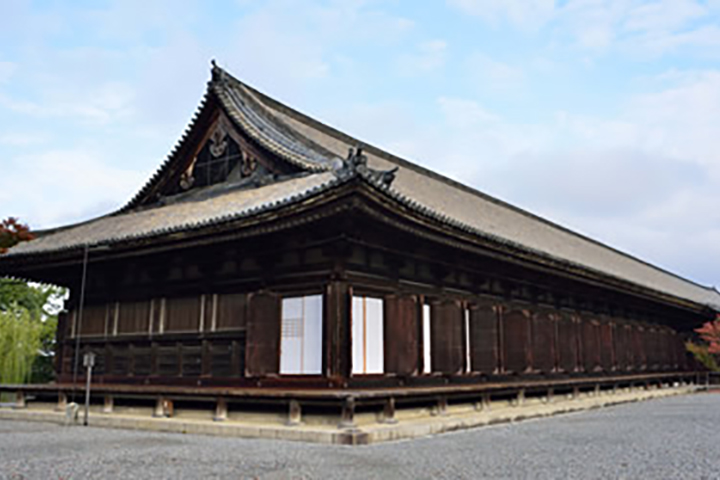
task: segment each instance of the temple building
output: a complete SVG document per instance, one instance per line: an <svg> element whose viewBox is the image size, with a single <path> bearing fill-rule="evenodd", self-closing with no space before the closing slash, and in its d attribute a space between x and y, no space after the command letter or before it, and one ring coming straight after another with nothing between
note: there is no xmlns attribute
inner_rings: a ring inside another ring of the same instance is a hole
<svg viewBox="0 0 720 480"><path fill-rule="evenodd" d="M393 400L408 402L438 394L442 402L503 386L584 385L590 382L652 381L695 369L685 351L684 336L720 311L720 292L680 277L349 136L273 100L214 65L207 90L188 129L159 169L123 208L99 218L42 233L34 240L20 244L0 257L0 274L69 287L71 295L57 331L57 387L82 381L82 352L93 351L97 356L93 380L98 392L182 396L216 392L248 402L313 400L316 405L342 404L346 421L355 403Z"/></svg>

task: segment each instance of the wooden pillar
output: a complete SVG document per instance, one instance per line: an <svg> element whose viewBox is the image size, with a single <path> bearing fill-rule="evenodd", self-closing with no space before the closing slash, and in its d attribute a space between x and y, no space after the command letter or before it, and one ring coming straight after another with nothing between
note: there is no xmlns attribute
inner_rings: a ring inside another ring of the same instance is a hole
<svg viewBox="0 0 720 480"><path fill-rule="evenodd" d="M288 410L288 417L286 425L291 426L296 426L301 424L301 406L297 400L290 400Z"/></svg>
<svg viewBox="0 0 720 480"><path fill-rule="evenodd" d="M67 406L67 394L63 392L59 392L58 395L58 401L57 405L55 409L57 411L64 412Z"/></svg>
<svg viewBox="0 0 720 480"><path fill-rule="evenodd" d="M574 400L578 400L580 395L580 388L576 386L574 387L573 388L572 399Z"/></svg>
<svg viewBox="0 0 720 480"><path fill-rule="evenodd" d="M386 401L384 406L382 422L388 424L393 424L397 423L397 419L395 417L395 401L394 397L389 397Z"/></svg>
<svg viewBox="0 0 720 480"><path fill-rule="evenodd" d="M440 416L446 415L447 414L447 410L448 404L446 395L442 395L438 397L437 402L437 407L436 414Z"/></svg>
<svg viewBox="0 0 720 480"><path fill-rule="evenodd" d="M551 387L549 387L547 392L546 401L548 403L552 403L553 401L554 393L554 389Z"/></svg>
<svg viewBox="0 0 720 480"><path fill-rule="evenodd" d="M525 390L526 389L523 388L519 389L516 397L515 406L519 406L518 407L523 405L525 400Z"/></svg>
<svg viewBox="0 0 720 480"><path fill-rule="evenodd" d="M490 394L488 393L483 393L480 399L474 403L474 409L477 411L486 411L490 409Z"/></svg>
<svg viewBox="0 0 720 480"><path fill-rule="evenodd" d="M14 408L20 409L26 407L26 402L25 393L22 391L17 391L16 394L15 403Z"/></svg>
<svg viewBox="0 0 720 480"><path fill-rule="evenodd" d="M328 283L326 299L327 306L326 310L324 331L325 333L323 342L325 371L328 378L340 380L349 378L351 370L351 357L350 314L351 290L347 282L334 280Z"/></svg>
<svg viewBox="0 0 720 480"><path fill-rule="evenodd" d="M161 396L157 398L155 407L153 415L155 417L172 417L174 410L173 401Z"/></svg>
<svg viewBox="0 0 720 480"><path fill-rule="evenodd" d="M227 419L228 415L228 408L226 399L222 397L219 397L216 402L215 413L213 419L215 421L223 421Z"/></svg>
<svg viewBox="0 0 720 480"><path fill-rule="evenodd" d="M338 428L353 428L356 426L354 420L355 409L356 403L354 397L347 397L342 407L341 420Z"/></svg>
<svg viewBox="0 0 720 480"><path fill-rule="evenodd" d="M102 413L106 414L110 414L113 412L114 406L114 397L111 395L105 395L104 398L104 402L103 406Z"/></svg>

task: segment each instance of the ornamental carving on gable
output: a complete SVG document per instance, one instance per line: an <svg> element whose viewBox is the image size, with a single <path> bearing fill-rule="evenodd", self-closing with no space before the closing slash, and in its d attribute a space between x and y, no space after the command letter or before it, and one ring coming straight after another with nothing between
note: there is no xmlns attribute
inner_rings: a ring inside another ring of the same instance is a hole
<svg viewBox="0 0 720 480"><path fill-rule="evenodd" d="M212 156L216 158L224 154L227 150L228 146L228 142L227 138L228 134L224 127L220 123L215 129L211 135L209 149Z"/></svg>

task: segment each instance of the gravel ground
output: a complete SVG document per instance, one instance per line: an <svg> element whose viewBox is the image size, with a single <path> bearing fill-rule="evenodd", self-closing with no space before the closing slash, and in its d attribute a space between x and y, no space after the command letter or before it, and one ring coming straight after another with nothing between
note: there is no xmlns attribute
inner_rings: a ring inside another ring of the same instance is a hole
<svg viewBox="0 0 720 480"><path fill-rule="evenodd" d="M457 432L423 439L359 447L327 446L280 441L239 439L92 428L68 427L32 422L0 421L0 479L104 479L127 478L157 479L246 478L278 479L331 478L345 479L494 478L621 478L635 479L720 478L720 395L710 393L667 398L545 419Z"/></svg>

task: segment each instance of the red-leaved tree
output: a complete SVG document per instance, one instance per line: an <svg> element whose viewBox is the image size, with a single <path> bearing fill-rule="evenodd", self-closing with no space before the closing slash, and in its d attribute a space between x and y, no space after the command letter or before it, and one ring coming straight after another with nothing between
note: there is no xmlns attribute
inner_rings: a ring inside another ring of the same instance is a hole
<svg viewBox="0 0 720 480"><path fill-rule="evenodd" d="M689 342L686 344L687 348L695 357L698 361L712 371L720 371L720 335L720 315L717 315L715 320L706 323L701 327L694 331L698 334L703 343L699 344Z"/></svg>
<svg viewBox="0 0 720 480"><path fill-rule="evenodd" d="M0 223L0 254L6 253L8 249L20 242L25 241L32 240L34 237L27 225L19 222L17 218L10 217Z"/></svg>
<svg viewBox="0 0 720 480"><path fill-rule="evenodd" d="M705 323L702 327L695 330L700 336L700 338L708 344L708 352L712 354L720 354L720 315L718 315L715 321Z"/></svg>

